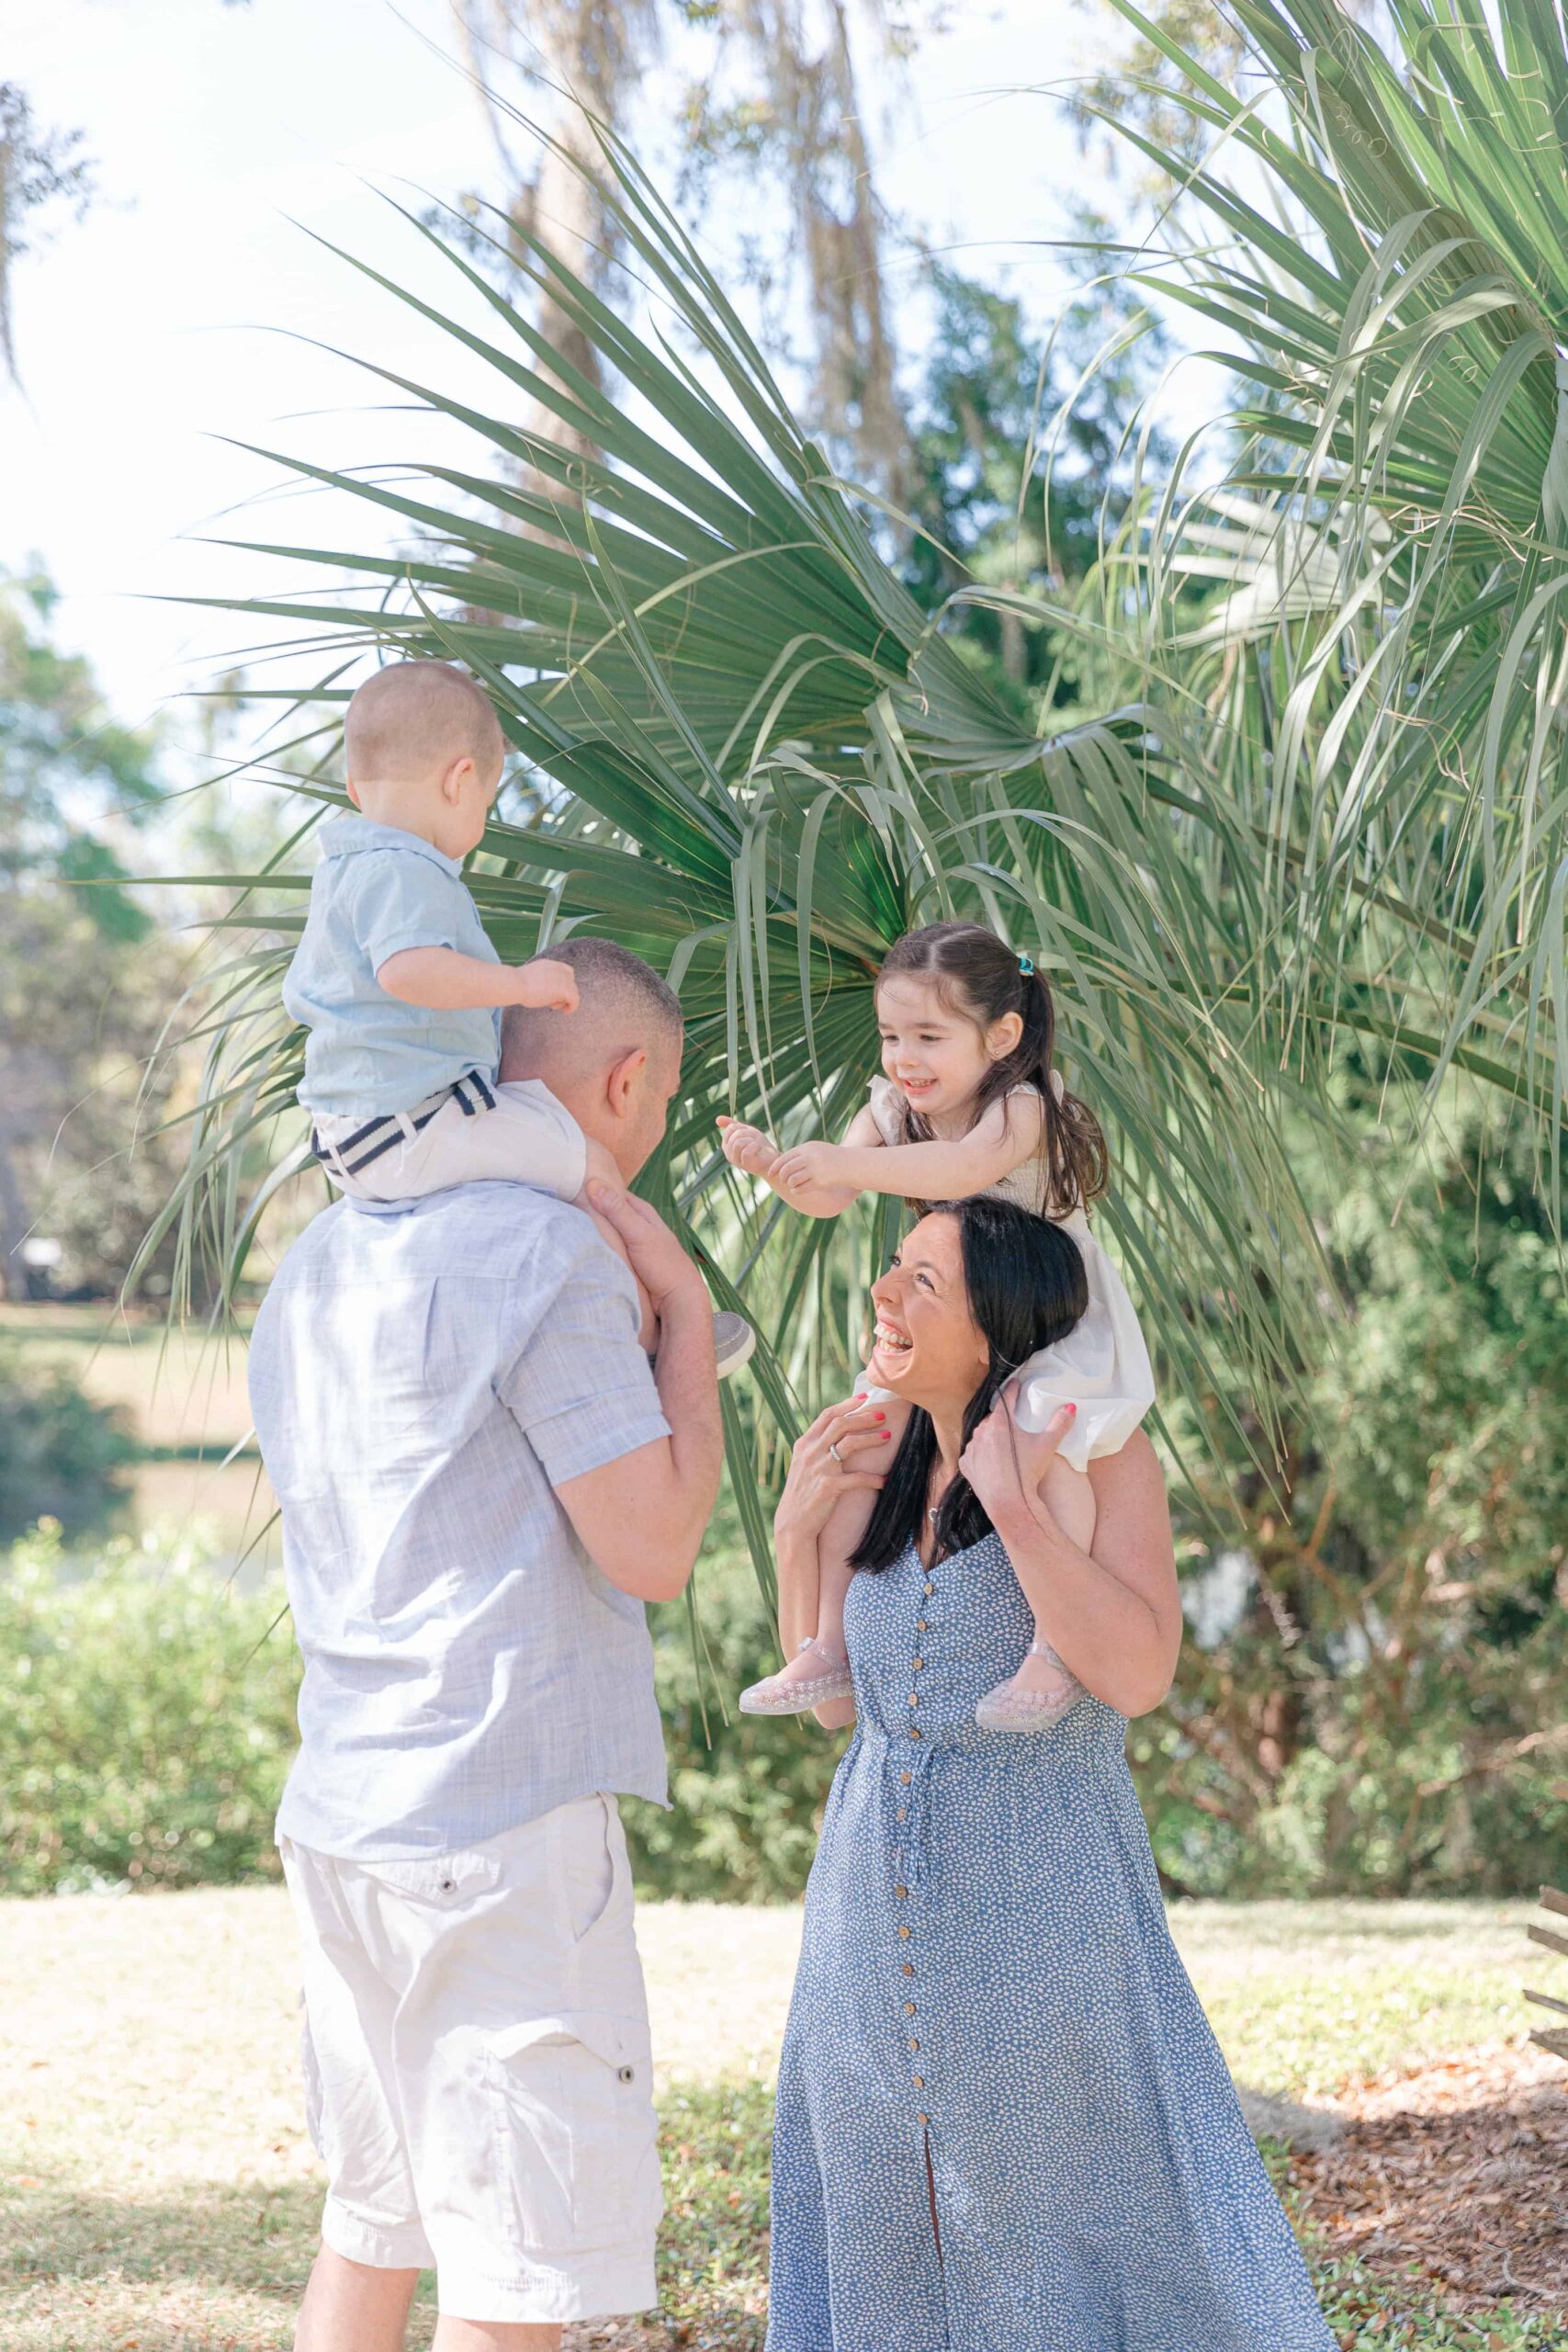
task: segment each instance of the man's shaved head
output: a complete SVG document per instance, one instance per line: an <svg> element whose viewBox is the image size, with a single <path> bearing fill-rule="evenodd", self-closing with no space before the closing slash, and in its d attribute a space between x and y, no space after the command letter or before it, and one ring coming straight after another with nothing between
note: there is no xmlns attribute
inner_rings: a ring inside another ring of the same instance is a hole
<svg viewBox="0 0 1568 2352"><path fill-rule="evenodd" d="M503 1015L500 1075L502 1081L541 1080L578 1121L586 1135L613 1153L628 1182L663 1136L669 1102L679 1083L683 1026L679 999L653 967L622 946L603 938L575 937L549 946L547 955L572 967L580 993L579 1009L570 1014L513 1005Z"/></svg>
<svg viewBox="0 0 1568 2352"><path fill-rule="evenodd" d="M547 956L572 967L581 995L578 1012L567 1015L519 1005L507 1008L503 1018L501 1078L539 1077L553 1084L548 1071L566 1063L599 1065L640 1048L653 1054L662 1046L678 1059L684 1028L680 1001L653 967L615 943L597 937L573 937L548 946Z"/></svg>
<svg viewBox="0 0 1568 2352"><path fill-rule="evenodd" d="M352 781L421 782L439 776L454 761L468 756L493 785L504 759L504 740L492 706L480 685L456 666L432 660L415 660L388 664L359 686L348 705L345 720L345 771Z"/></svg>

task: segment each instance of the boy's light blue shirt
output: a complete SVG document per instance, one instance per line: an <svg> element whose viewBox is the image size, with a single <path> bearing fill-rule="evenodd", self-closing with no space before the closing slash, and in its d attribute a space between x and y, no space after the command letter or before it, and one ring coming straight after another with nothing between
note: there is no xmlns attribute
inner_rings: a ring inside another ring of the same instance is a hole
<svg viewBox="0 0 1568 2352"><path fill-rule="evenodd" d="M494 1010L438 1011L403 1004L378 986L376 972L392 956L410 949L442 945L491 963L500 960L484 930L457 862L415 834L357 816L336 819L321 829L321 862L313 879L306 926L286 978L282 1000L289 1015L310 1030L299 1100L313 1114L361 1118L404 1111L476 1069L493 1080L500 1058L500 1012Z"/></svg>

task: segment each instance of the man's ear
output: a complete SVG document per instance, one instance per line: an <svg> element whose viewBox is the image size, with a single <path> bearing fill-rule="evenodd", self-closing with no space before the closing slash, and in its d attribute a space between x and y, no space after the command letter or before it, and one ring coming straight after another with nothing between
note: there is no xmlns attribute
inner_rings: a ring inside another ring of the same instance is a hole
<svg viewBox="0 0 1568 2352"><path fill-rule="evenodd" d="M649 1057L646 1048L632 1048L612 1066L606 1077L606 1093L611 1106L616 1115L624 1115L648 1066Z"/></svg>

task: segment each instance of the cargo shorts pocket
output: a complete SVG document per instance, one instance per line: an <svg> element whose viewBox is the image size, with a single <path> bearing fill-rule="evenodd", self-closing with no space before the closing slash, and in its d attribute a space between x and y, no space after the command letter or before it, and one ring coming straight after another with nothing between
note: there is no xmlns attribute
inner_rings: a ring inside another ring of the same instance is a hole
<svg viewBox="0 0 1568 2352"><path fill-rule="evenodd" d="M528 2021L489 2036L489 2053L497 2108L497 2178L503 2241L514 2246L543 2251L622 2246L656 2228L662 2209L647 2027L638 2020L596 2012L571 2012Z"/></svg>

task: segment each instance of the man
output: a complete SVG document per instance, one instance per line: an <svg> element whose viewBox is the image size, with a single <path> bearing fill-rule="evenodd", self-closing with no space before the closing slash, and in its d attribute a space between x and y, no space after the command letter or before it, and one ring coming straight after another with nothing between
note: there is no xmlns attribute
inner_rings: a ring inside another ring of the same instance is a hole
<svg viewBox="0 0 1568 2352"><path fill-rule="evenodd" d="M661 1318L656 1369L639 1349L635 1283L581 1209L516 1183L482 1183L392 1204L342 1201L316 1219L285 1258L258 1317L251 1351L251 1398L263 1454L281 1505L288 1594L305 1664L299 1754L279 1814L278 1837L302 1938L308 2107L329 2178L322 2237L295 2335L297 2352L398 2352L419 2269L438 2272L438 2352L558 2352L562 2322L640 2309L655 2301L652 2253L660 2206L648 2033L617 1792L665 1800L664 1759L643 1604L683 1589L716 1498L721 1454L711 1306L700 1275L651 1208L607 1187L596 1197ZM542 1079L630 1182L660 1140L681 1067L680 1007L652 968L609 942L566 944L581 1000L572 1016L513 1008L504 1037L502 1079Z"/></svg>

